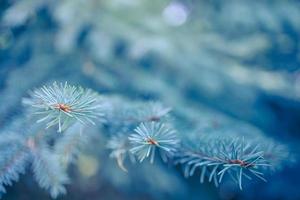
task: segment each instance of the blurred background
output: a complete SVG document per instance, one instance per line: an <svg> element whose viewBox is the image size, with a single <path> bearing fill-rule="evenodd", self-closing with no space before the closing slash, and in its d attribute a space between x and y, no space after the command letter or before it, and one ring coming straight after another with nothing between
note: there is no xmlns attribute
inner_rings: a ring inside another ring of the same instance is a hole
<svg viewBox="0 0 300 200"><path fill-rule="evenodd" d="M53 81L65 81L91 88L105 95L118 95L135 100L158 100L172 107L176 115L181 116L180 130L187 133L192 129L188 122L193 122L193 128L204 131L209 127L217 128L221 125L234 132L242 129L254 135L258 132L290 146L295 155L299 153L300 126L300 2L277 0L248 1L230 0L223 1L207 0L30 0L0 0L0 128L10 126L17 119L21 109L21 98L31 89ZM300 199L299 184L300 175L298 163L268 177L268 183L254 181L241 191L226 185L216 188L210 183L200 184L198 177L183 179L181 170L156 163L152 165L145 163L131 166L132 170L127 174L120 170L114 161L110 160L104 143L105 138L92 129L96 136L92 139L98 142L98 150L88 149L79 157L77 165L70 169L71 183L68 187L68 194L58 199L187 199ZM9 188L3 199L50 199L46 192L38 188L28 172L20 181Z"/></svg>

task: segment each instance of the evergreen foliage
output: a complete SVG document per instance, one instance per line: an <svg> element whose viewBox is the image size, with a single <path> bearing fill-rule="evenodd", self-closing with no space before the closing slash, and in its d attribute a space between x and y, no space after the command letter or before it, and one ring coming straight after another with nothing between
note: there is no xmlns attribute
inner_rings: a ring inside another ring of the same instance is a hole
<svg viewBox="0 0 300 200"><path fill-rule="evenodd" d="M104 113L101 113L101 108L100 97L98 97L96 93L90 90L85 90L81 87L71 86L66 83L64 84L62 83L58 84L54 81L53 86L45 86L32 92L30 99L24 99L24 103L34 108L33 114L39 116L39 120L36 122L47 122L46 128L48 128L58 124L58 132L61 132L70 126L75 120L80 122L84 124L88 122L92 124L95 124L93 120L102 118Z"/></svg>
<svg viewBox="0 0 300 200"><path fill-rule="evenodd" d="M298 1L246 1L136 0L62 0L3 0L0 4L0 197L19 199L29 184L31 191L27 199L45 199L38 195L48 195L53 198L80 199L87 199L86 195L96 193L104 199L133 199L200 199L300 199L299 186L299 163L294 162L299 150L299 112L300 108L299 65L300 5ZM31 188L33 179L39 187Z"/></svg>
<svg viewBox="0 0 300 200"><path fill-rule="evenodd" d="M266 182L264 174L282 165L289 156L285 148L279 148L276 144L269 142L267 138L256 140L231 136L221 136L216 133L210 133L209 135L193 134L189 137L179 137L177 131L170 125L176 121L168 116L171 109L156 102L133 104L125 109L138 109L125 112L120 111L121 118L115 117L127 123L121 125L114 122L110 123L111 117L119 114L114 112L113 105L108 97L99 101L96 93L72 85L53 82L52 86L44 86L31 93L31 97L23 100L25 108L32 105L33 109L27 109L27 115L43 115L37 122L32 121L31 123L38 123L40 127L49 128L58 124L58 131L63 132L63 136L51 133L51 129L47 130L36 130L25 137L20 134L11 134L1 138L1 174L0 178L1 192L5 192L4 185L11 185L13 181L17 181L20 173L24 173L27 162L31 161L35 179L41 188L47 189L53 198L66 193L65 184L69 183L69 179L66 173L67 167L74 160L80 152L80 147L87 144L86 138L88 126L85 122L95 125L94 120L101 123L106 115L106 131L117 130L124 130L118 134L114 134L108 142L107 148L111 150L111 157L116 159L119 166L123 171L128 171L124 164L127 157L134 163L136 159L141 162L148 157L153 164L155 157L155 152L159 151L162 159L167 162L182 165L185 177L193 176L198 169L200 173L200 180L202 184L207 176L209 182L213 181L217 187L227 175L237 183L241 190L245 179L252 180L254 176ZM114 130L109 126L116 126Z"/></svg>
<svg viewBox="0 0 300 200"><path fill-rule="evenodd" d="M155 153L157 149L160 151L161 155L172 154L176 152L176 148L178 145L179 141L176 136L175 130L169 127L166 124L154 122L148 123L141 123L135 130L136 133L129 136L129 139L133 146L130 150L133 154L137 155L138 159L142 162L145 158L150 157L150 162L153 163L154 161Z"/></svg>
<svg viewBox="0 0 300 200"><path fill-rule="evenodd" d="M5 186L8 185L12 185L14 181L18 181L19 179L20 174L21 174L25 173L25 169L27 165L27 161L29 158L29 153L28 149L23 141L17 135L11 134L11 135L4 137L1 138L0 143L0 150L1 154L0 163L0 193L1 195L6 192Z"/></svg>

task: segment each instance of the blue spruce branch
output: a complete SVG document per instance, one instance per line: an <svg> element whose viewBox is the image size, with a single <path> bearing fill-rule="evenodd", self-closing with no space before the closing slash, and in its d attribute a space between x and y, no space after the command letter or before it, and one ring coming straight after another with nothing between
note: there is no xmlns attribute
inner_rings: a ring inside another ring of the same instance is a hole
<svg viewBox="0 0 300 200"><path fill-rule="evenodd" d="M106 146L111 152L110 157L116 159L118 165L124 171L128 171L125 165L126 158L135 163L136 159L141 162L148 158L152 164L157 154L162 160L171 164L182 166L185 178L195 175L198 170L200 174L200 182L207 180L218 186L225 179L229 178L236 182L241 190L245 181L255 178L266 181L265 174L283 167L286 160L292 160L287 147L278 144L267 138L261 137L252 138L247 136L241 137L235 134L230 134L230 126L225 126L225 129L214 127L202 130L199 134L192 130L188 133L176 130L175 126L177 122L170 113L171 109L158 102L133 102L119 97L109 96L103 97L93 91L70 85L66 83L55 83L51 85L44 86L31 92L29 97L22 100L26 108L25 114L30 117L26 120L29 134L21 134L20 127L24 127L24 121L20 120L20 126L16 121L17 133L13 134L1 134L0 147L1 156L0 161L0 192L5 193L5 186L10 185L19 178L19 174L24 173L27 164L31 162L35 178L41 188L47 189L53 199L66 192L65 185L70 182L66 172L68 165L73 163L83 147L87 145L89 125L97 125L101 128L103 133L108 134L110 138ZM54 128L63 134L51 134Z"/></svg>
<svg viewBox="0 0 300 200"><path fill-rule="evenodd" d="M270 171L274 163L272 159L283 153L275 146L271 146L267 145L268 139L264 138L259 140L232 137L228 136L224 138L217 135L212 135L208 136L199 137L196 141L197 145L193 148L194 145L187 145L181 149L177 156L175 163L183 166L185 177L193 176L196 170L200 170L200 181L202 184L207 176L209 182L214 181L214 183L217 187L222 181L224 176L228 176L237 183L240 189L242 190L242 183L245 178L250 180L254 177L266 182L264 175L264 173ZM276 165L282 165L287 156L280 162L277 161ZM194 139L193 143L195 143Z"/></svg>

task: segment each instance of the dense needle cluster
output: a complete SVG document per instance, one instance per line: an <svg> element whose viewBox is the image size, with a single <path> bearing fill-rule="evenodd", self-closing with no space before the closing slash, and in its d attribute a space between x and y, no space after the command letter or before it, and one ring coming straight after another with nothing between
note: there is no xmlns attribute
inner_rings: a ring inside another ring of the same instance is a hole
<svg viewBox="0 0 300 200"><path fill-rule="evenodd" d="M263 141L261 140L248 139L246 142L244 138L222 137L213 135L211 136L203 136L198 139L199 147L193 148L190 146L182 148L177 158L176 163L183 166L185 177L193 176L196 170L200 170L200 181L202 184L207 176L209 182L214 181L215 185L218 186L226 175L234 181L238 183L240 189L242 189L243 178L251 180L253 176L265 182L264 171L272 167L273 158L277 157L276 154L280 153L277 148L272 148L272 155L267 158L266 153L268 153L265 145L262 145Z"/></svg>
<svg viewBox="0 0 300 200"><path fill-rule="evenodd" d="M146 123L142 123L135 129L135 133L129 136L129 140L134 146L130 150L133 154L137 155L138 159L142 162L145 158L150 157L150 162L153 163L156 149L160 150L159 151L164 159L166 154L172 154L175 152L179 142L178 138L177 138L175 130L165 124L157 122L150 122Z"/></svg>
<svg viewBox="0 0 300 200"><path fill-rule="evenodd" d="M58 124L58 132L61 132L67 128L73 123L77 120L83 124L90 123L95 125L95 120L103 118L103 108L101 104L99 95L91 90L87 89L87 90L80 87L73 86L66 83L59 83L54 82L52 86L43 86L42 88L34 90L31 94L29 99L24 99L24 103L34 108L33 114L40 116L37 122L47 122L46 127L48 128Z"/></svg>

